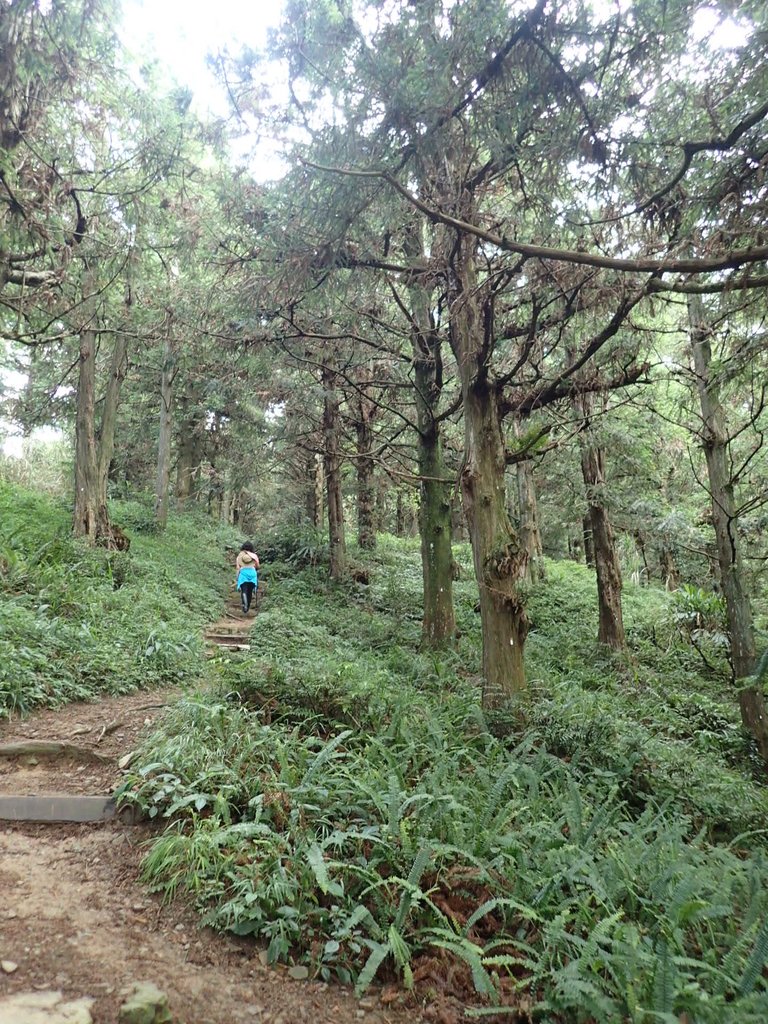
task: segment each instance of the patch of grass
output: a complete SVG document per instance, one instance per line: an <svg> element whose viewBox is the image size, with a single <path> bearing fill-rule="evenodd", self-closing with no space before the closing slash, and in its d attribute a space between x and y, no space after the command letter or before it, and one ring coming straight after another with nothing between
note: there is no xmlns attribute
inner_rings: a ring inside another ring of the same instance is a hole
<svg viewBox="0 0 768 1024"><path fill-rule="evenodd" d="M192 517L172 518L164 534L134 533L130 553L110 552L78 542L70 536L71 512L63 502L0 483L0 716L105 693L122 693L141 687L174 683L192 683L199 677L202 658L201 628L221 608L224 589L223 534L209 523ZM125 504L112 513L128 523Z"/></svg>
<svg viewBox="0 0 768 1024"><path fill-rule="evenodd" d="M323 979L335 976L363 990L376 977L399 976L406 988L434 976L448 993L480 1012L505 1008L551 1022L650 1024L665 1019L758 1024L768 1012L765 966L768 955L768 866L765 861L767 792L751 778L734 704L721 679L697 676L684 640L669 623L667 594L637 589L627 594L627 625L634 646L627 660L605 656L595 648L594 581L582 567L549 563L547 581L531 591L530 696L508 716L508 728L490 730L479 706L476 594L468 581L458 581L456 602L463 635L456 649L433 654L418 651L420 574L416 544L388 541L367 561L369 584L330 585L319 567L271 566L269 601L256 623L250 654L213 659L211 693L182 703L148 742L123 795L170 822L144 862L147 880L170 896L182 886L193 893L210 924L263 939L273 960L301 960Z"/></svg>

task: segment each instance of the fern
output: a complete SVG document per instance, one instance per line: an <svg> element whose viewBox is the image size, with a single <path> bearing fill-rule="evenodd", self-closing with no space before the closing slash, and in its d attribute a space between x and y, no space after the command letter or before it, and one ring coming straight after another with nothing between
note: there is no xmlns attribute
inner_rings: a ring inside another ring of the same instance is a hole
<svg viewBox="0 0 768 1024"><path fill-rule="evenodd" d="M654 1013L658 1015L669 1014L673 1013L678 977L678 972L669 950L668 942L662 938L656 943L655 952L657 957L653 980L652 997L653 1001L652 1008Z"/></svg>
<svg viewBox="0 0 768 1024"><path fill-rule="evenodd" d="M425 937L431 945L448 950L465 963L470 969L475 990L481 995L498 1004L498 993L490 977L483 964L482 950L475 944L444 929L431 929Z"/></svg>
<svg viewBox="0 0 768 1024"><path fill-rule="evenodd" d="M745 996L751 994L754 990L757 983L768 960L768 918L763 924L757 936L755 943L737 987L738 995Z"/></svg>
<svg viewBox="0 0 768 1024"><path fill-rule="evenodd" d="M325 744L315 758L306 772L301 784L306 787L313 779L319 771L333 756L338 747L342 744L353 734L351 730L344 730L338 734Z"/></svg>
<svg viewBox="0 0 768 1024"><path fill-rule="evenodd" d="M380 943L367 940L367 943L372 950L363 968L358 976L355 986L355 993L359 998L364 994L374 979L379 968L390 953L390 948L389 943Z"/></svg>

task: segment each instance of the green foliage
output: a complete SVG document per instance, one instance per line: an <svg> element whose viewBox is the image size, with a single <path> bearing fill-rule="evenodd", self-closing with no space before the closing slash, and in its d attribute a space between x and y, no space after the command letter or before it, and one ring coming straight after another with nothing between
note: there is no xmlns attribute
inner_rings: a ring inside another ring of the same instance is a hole
<svg viewBox="0 0 768 1024"><path fill-rule="evenodd" d="M413 543L388 541L369 559L369 587L331 585L321 570L277 566L249 656L213 659L213 691L181 703L168 717L126 783L124 796L170 822L144 861L146 878L169 897L183 887L192 893L210 924L264 940L271 960L304 960L321 979L336 976L363 991L374 979L397 975L407 988L436 965L450 962L455 995L482 1013L510 1010L524 997L536 1019L560 1022L654 1022L687 1015L695 1021L758 1024L768 1009L765 979L767 899L763 828L768 802L735 757L738 735L727 697L694 675L667 611L667 594L642 590L628 594L628 626L637 646L632 666L596 660L590 611L594 581L581 566L549 564L547 581L531 593L532 659L537 677L529 704L508 718L513 732L492 736L479 708L475 661L463 649L439 655L418 652L418 560ZM457 614L473 635L473 588L459 584Z"/></svg>
<svg viewBox="0 0 768 1024"><path fill-rule="evenodd" d="M313 566L328 561L328 546L323 532L308 526L296 526L290 527L284 525L260 536L259 545L261 557L270 562L285 562L288 566L300 567Z"/></svg>
<svg viewBox="0 0 768 1024"><path fill-rule="evenodd" d="M726 611L724 597L695 586L683 585L673 595L671 605L674 617L682 626L691 631L704 629L723 632L726 624Z"/></svg>
<svg viewBox="0 0 768 1024"><path fill-rule="evenodd" d="M190 518L173 520L163 537L133 535L130 553L108 552L71 539L71 511L63 504L0 482L0 716L27 711L36 706L54 706L70 700L91 698L102 692L116 693L153 685L193 682L199 674L202 626L221 600L222 578L220 555L223 545L215 530ZM114 510L121 522L130 523L130 506L123 504ZM195 537L194 554L190 555L189 535Z"/></svg>

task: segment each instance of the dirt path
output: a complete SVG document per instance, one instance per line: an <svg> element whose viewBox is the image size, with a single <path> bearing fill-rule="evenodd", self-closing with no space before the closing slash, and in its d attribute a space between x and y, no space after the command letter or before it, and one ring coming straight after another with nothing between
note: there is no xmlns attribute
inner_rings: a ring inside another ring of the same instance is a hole
<svg viewBox="0 0 768 1024"><path fill-rule="evenodd" d="M419 1014L399 1008L393 993L377 993L359 1004L347 990L309 980L291 980L285 968L266 968L254 943L199 928L199 918L180 901L166 907L137 880L142 848L152 833L148 825L126 825L114 821L87 825L0 822L0 958L18 966L10 974L0 970L0 1023L4 995L39 989L60 989L66 998L94 997L92 1012L96 1024L116 1023L121 989L136 981L151 981L167 994L175 1024L288 1024L305 1021L333 1024L403 1024L419 1020ZM0 759L0 794L108 794L121 779L117 759L134 748L139 737L181 693L167 688L37 713L25 721L0 722L0 744L28 739L61 739L110 758L105 762L80 757ZM248 621L241 616L222 620L221 626L247 639Z"/></svg>

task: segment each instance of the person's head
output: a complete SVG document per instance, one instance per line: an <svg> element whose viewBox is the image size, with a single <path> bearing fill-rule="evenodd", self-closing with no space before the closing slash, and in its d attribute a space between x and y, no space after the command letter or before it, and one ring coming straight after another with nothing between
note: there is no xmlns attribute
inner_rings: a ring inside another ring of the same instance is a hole
<svg viewBox="0 0 768 1024"><path fill-rule="evenodd" d="M256 552L254 546L251 541L245 541L241 547L241 551L246 551L252 553Z"/></svg>

